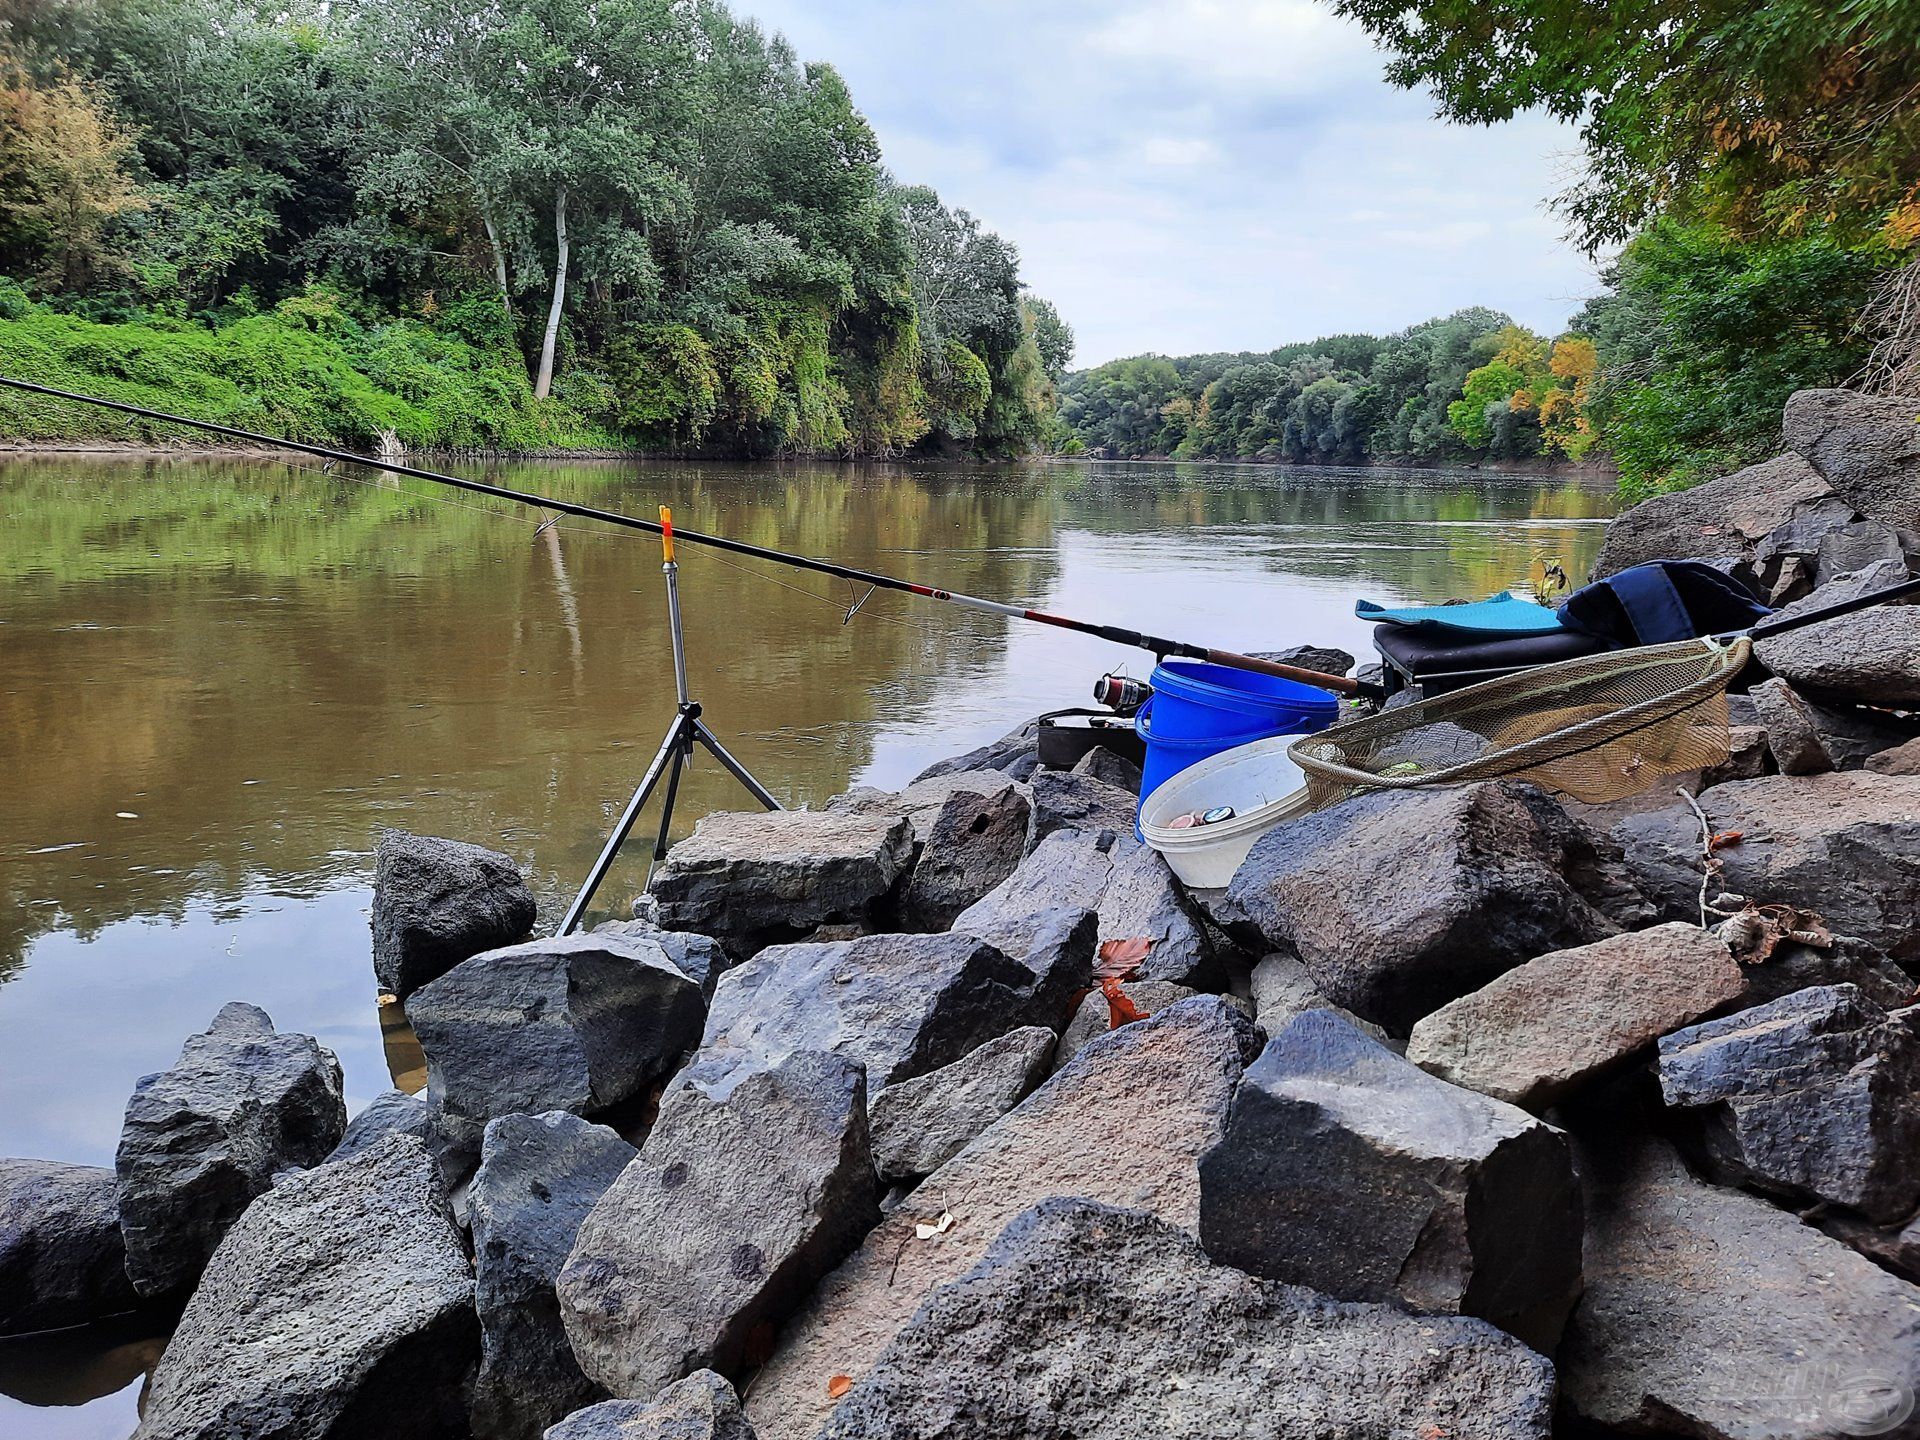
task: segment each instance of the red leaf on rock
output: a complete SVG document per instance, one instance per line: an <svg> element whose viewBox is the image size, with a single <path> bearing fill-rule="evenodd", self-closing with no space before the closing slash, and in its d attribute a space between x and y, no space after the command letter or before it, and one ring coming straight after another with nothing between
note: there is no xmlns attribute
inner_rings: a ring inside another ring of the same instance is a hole
<svg viewBox="0 0 1920 1440"><path fill-rule="evenodd" d="M1109 1028L1113 1029L1132 1022L1148 1018L1147 1012L1141 1011L1121 987L1121 980L1113 977L1102 977L1101 988L1109 1006Z"/></svg>
<svg viewBox="0 0 1920 1440"><path fill-rule="evenodd" d="M837 1400L843 1397L851 1390L853 1382L850 1376L841 1374L830 1377L827 1386L827 1392L830 1399Z"/></svg>
<svg viewBox="0 0 1920 1440"><path fill-rule="evenodd" d="M1713 834L1708 843L1709 853L1740 843L1744 838L1744 831L1733 830Z"/></svg>
<svg viewBox="0 0 1920 1440"><path fill-rule="evenodd" d="M1133 977L1150 952L1153 942L1148 936L1120 939L1111 939L1100 944L1094 974L1104 980L1109 978L1121 982Z"/></svg>

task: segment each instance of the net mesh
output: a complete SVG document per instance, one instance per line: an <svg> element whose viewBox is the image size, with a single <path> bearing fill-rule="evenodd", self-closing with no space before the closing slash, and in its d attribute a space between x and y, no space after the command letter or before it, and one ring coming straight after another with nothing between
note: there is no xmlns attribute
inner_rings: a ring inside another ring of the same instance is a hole
<svg viewBox="0 0 1920 1440"><path fill-rule="evenodd" d="M1309 803L1316 810L1365 791L1436 786L1499 778L1520 778L1591 804L1626 798L1669 776L1719 763L1730 754L1727 687L1749 660L1752 642L1742 638L1728 645L1702 639L1620 651L1547 665L1385 711L1302 738L1288 753L1306 774Z"/></svg>

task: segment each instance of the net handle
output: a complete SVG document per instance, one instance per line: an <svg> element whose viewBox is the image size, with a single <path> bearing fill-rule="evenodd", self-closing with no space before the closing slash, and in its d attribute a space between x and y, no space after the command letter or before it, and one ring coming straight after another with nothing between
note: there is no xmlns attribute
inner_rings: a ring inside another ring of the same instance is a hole
<svg viewBox="0 0 1920 1440"><path fill-rule="evenodd" d="M1724 663L1692 684L1625 708L1614 710L1498 752L1502 762L1514 762L1505 774L1528 768L1536 755L1548 760L1564 757L1554 753L1559 745L1601 727L1610 729L1624 720L1649 717L1648 724L1679 714L1713 692L1725 689L1749 660L1752 641L1742 638L1720 652ZM1486 756L1415 776L1388 777L1332 763L1309 754L1314 743L1325 743L1332 731L1302 738L1289 747L1288 756L1303 770L1360 788L1399 790L1444 785L1457 779L1502 778L1472 773L1489 762ZM1622 736L1646 726L1634 724L1618 732ZM1663 714L1653 712L1671 706Z"/></svg>

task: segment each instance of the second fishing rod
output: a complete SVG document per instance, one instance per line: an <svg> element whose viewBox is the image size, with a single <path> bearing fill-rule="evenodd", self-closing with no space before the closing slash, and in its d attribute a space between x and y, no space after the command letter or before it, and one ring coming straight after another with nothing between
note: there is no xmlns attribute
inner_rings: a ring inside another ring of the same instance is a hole
<svg viewBox="0 0 1920 1440"><path fill-rule="evenodd" d="M1080 633L1151 652L1158 658L1175 656L1283 678L1347 695L1379 698L1379 690L1354 679L1291 666L1224 649L1202 646L1119 626L1090 622L926 585L814 557L787 552L675 526L675 535L682 543L711 548L867 585ZM364 456L353 452L264 434L0 375L0 387L117 412L273 448L300 452L341 463L353 464L655 535L663 533L659 522L505 486Z"/></svg>

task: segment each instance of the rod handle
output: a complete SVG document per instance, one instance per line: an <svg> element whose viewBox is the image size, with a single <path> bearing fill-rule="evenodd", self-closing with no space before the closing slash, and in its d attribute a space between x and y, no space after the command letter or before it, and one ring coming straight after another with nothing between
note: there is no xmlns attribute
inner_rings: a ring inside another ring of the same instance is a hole
<svg viewBox="0 0 1920 1440"><path fill-rule="evenodd" d="M1270 675L1346 695L1361 695L1374 689L1351 677L1334 675L1261 659L1231 651L1208 649L1203 657L1210 663Z"/></svg>

